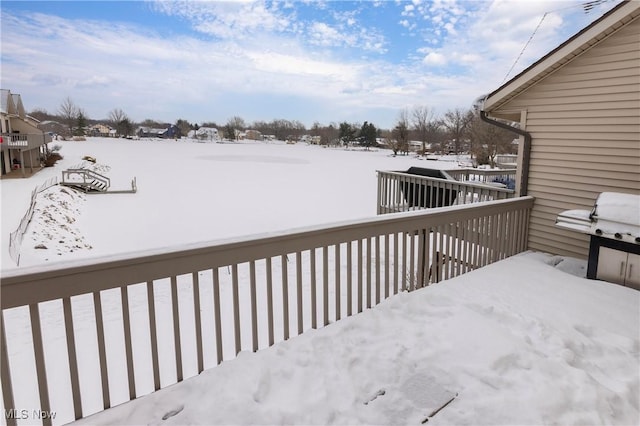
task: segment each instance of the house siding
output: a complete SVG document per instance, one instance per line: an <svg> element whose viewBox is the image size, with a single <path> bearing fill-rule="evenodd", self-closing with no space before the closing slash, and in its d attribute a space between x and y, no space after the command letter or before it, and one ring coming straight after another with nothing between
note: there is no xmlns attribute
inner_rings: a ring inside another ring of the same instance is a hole
<svg viewBox="0 0 640 426"><path fill-rule="evenodd" d="M526 129L532 136L528 193L536 198L532 212L529 233L529 249L583 258L588 256L589 237L573 232L565 231L555 227L555 219L561 211L571 209L592 209L599 192L610 191L640 194L640 42L640 19L636 19L621 29L491 113L498 116L509 111L526 110Z"/></svg>

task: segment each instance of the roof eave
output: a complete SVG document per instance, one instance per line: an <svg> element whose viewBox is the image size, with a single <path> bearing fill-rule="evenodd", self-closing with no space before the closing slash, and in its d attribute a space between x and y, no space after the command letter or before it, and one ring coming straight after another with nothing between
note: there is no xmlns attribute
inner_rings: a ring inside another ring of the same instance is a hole
<svg viewBox="0 0 640 426"><path fill-rule="evenodd" d="M491 112L499 108L510 100L567 63L607 37L640 15L640 2L632 1L625 1L582 30L509 81L487 96L484 102L483 110Z"/></svg>

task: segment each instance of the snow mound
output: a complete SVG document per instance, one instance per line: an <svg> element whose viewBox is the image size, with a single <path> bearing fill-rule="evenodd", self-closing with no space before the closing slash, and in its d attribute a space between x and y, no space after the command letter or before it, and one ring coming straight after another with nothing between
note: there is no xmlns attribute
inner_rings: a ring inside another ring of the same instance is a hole
<svg viewBox="0 0 640 426"><path fill-rule="evenodd" d="M81 214L83 204L86 200L85 194L65 186L55 185L37 195L33 216L23 240L21 251L21 264L28 264L37 260L41 261L58 260L62 256L79 251L92 249L91 245L87 242L77 226L77 221Z"/></svg>

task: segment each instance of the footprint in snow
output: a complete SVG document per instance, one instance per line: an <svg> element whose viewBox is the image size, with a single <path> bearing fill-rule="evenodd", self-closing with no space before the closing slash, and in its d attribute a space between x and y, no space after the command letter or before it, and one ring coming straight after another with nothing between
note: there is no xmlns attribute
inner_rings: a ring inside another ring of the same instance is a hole
<svg viewBox="0 0 640 426"><path fill-rule="evenodd" d="M180 413L184 408L184 406L182 405L177 408L166 413L162 418L162 420L166 420Z"/></svg>

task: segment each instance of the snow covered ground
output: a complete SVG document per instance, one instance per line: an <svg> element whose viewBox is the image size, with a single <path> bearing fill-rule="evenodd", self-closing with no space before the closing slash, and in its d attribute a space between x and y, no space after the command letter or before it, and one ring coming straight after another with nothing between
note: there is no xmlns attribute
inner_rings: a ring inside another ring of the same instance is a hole
<svg viewBox="0 0 640 426"><path fill-rule="evenodd" d="M585 262L529 252L411 294L402 293L375 308L252 354L246 353L176 385L87 418L81 424L418 424L426 419L435 424L640 424L640 292L616 285L584 279ZM2 269L15 267L7 253L8 237L28 207L31 189L90 154L109 175L114 189L127 189L135 175L139 190L136 194L90 195L72 194L55 187L39 195L36 214L24 239L20 267L265 232L375 215L376 170L403 170L413 165L442 168L457 167L457 161L431 161L389 156L387 151L364 152L277 143L222 144L149 140L131 141L97 139L80 142L61 142L63 159L56 168L46 169L30 179L2 180ZM30 335L17 321L22 313L12 312L7 320L10 355L22 371L19 381L34 381L29 355ZM48 363L65 366L61 317L43 304L41 314L45 329ZM79 352L81 371L95 371L81 382L86 414L100 410L95 358ZM65 423L73 419L69 400L60 400L62 392L53 392L51 401L62 407L53 424ZM61 390L69 387L64 368L49 368L49 383ZM126 381L111 384L113 403L126 400ZM91 307L80 302L74 306L74 315L91 318ZM90 321L76 321L79 335L92 332ZM142 390L150 387L148 371L135 372L144 376L138 384ZM110 374L122 378L122 365L110 364ZM453 401L430 419L433 410L455 396ZM37 395L19 393L20 401L37 400ZM107 320L120 321L107 308ZM132 317L141 308L132 302Z"/></svg>
<svg viewBox="0 0 640 426"><path fill-rule="evenodd" d="M15 267L7 252L9 233L15 230L28 207L31 190L51 176L60 176L62 170L82 162L83 156L92 156L103 169L108 166L112 189L131 189L131 179L136 177L138 189L136 194L91 195L76 200L79 211L73 224L74 232L83 237L78 246L52 238L47 249L34 249L44 231L37 223L31 227L23 245L20 266L154 248L275 231L376 215L376 170L404 170L413 165L435 168L459 168L455 156L442 161L419 160L412 156L390 156L389 150L348 150L279 142L203 143L167 140L134 140L89 138L84 142L53 142L62 146L60 153L65 158L53 168L45 169L29 179L2 180L2 269Z"/></svg>
<svg viewBox="0 0 640 426"><path fill-rule="evenodd" d="M577 277L573 273L584 273L582 263L542 254L526 253L410 294L404 292L363 313L304 334L254 354L242 352L239 357L181 383L82 420L81 424L421 424L428 418L429 424L518 425L558 424L563 425L639 425L640 292L627 288ZM453 401L433 417L433 410L455 396Z"/></svg>

